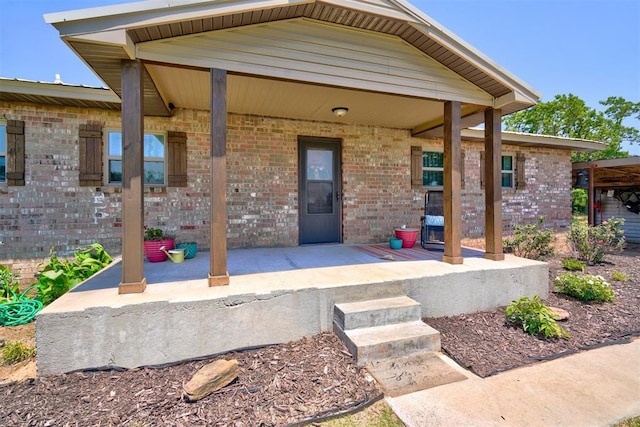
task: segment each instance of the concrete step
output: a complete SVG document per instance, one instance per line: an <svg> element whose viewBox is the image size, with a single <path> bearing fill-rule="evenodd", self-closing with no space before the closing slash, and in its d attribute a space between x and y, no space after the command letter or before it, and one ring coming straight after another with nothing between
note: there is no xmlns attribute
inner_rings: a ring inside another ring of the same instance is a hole
<svg viewBox="0 0 640 427"><path fill-rule="evenodd" d="M334 321L334 330L345 344L359 365L372 361L404 356L427 351L441 351L440 332L420 321L415 321L389 325L355 329L344 331Z"/></svg>
<svg viewBox="0 0 640 427"><path fill-rule="evenodd" d="M365 328L420 320L421 316L421 307L419 303L405 295L400 297L388 298L347 303L336 304L334 311L334 321L343 330L351 330L359 328Z"/></svg>

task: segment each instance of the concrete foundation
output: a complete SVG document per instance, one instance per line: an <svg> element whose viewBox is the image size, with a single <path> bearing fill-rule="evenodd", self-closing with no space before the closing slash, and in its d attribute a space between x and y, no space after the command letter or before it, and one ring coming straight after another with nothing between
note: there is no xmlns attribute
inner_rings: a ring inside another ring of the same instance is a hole
<svg viewBox="0 0 640 427"><path fill-rule="evenodd" d="M548 291L548 269L545 263L508 256L505 261L497 262L480 258L466 259L463 265L450 265L435 261L387 262L379 261L340 265L232 275L230 286L209 288L205 278L190 280L183 276L173 282L163 274L164 282L149 284L143 294L117 295L118 264L92 279L97 285L65 295L38 314L36 324L37 364L40 376L111 365L128 368L172 362L244 348L291 341L332 329L333 307L338 303L407 295L421 303L423 316L443 316L492 309L524 296L546 296ZM350 247L334 246L333 256L344 261ZM194 260L186 268L198 275ZM293 264L301 265L303 261L294 259ZM113 282L111 288L100 283ZM308 248L292 248L304 251ZM174 266L186 266L188 262Z"/></svg>

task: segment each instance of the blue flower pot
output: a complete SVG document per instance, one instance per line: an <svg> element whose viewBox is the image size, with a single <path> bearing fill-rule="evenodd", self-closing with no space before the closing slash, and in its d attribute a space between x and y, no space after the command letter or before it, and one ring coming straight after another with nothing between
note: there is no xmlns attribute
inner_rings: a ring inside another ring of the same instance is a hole
<svg viewBox="0 0 640 427"><path fill-rule="evenodd" d="M394 238L396 237L392 238L391 238L389 242L391 250L392 249L397 250L401 249L403 242L404 241L400 238Z"/></svg>

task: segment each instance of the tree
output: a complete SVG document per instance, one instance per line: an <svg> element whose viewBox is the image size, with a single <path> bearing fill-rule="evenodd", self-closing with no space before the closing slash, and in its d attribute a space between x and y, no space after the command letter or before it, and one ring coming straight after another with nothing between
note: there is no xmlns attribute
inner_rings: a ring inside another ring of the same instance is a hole
<svg viewBox="0 0 640 427"><path fill-rule="evenodd" d="M506 130L592 140L605 142L608 146L603 150L591 153L573 153L572 161L585 161L628 157L628 153L622 150L622 142L640 143L640 129L624 125L623 121L628 118L640 118L640 102L636 103L628 101L621 97L610 97L599 103L606 108L601 112L587 106L583 100L573 94L563 95L555 95L553 100L540 103L526 110L511 114L503 119Z"/></svg>

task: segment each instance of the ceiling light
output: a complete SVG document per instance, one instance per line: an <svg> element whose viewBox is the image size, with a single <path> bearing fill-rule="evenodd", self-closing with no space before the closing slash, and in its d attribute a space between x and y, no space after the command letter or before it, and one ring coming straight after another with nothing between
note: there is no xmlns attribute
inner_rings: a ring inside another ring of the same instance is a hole
<svg viewBox="0 0 640 427"><path fill-rule="evenodd" d="M348 110L348 108L344 107L336 107L332 109L332 112L338 117L343 117L347 114Z"/></svg>

